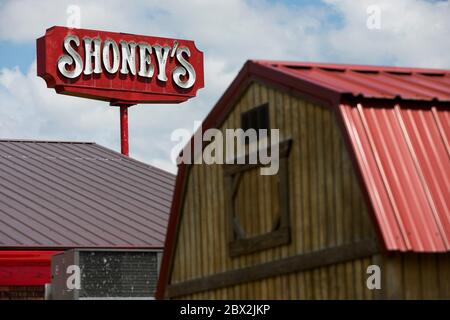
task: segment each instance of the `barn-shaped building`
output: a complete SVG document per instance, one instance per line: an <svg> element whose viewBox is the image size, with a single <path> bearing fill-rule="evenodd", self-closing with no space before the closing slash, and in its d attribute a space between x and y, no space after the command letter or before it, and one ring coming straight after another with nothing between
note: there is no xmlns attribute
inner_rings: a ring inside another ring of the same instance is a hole
<svg viewBox="0 0 450 320"><path fill-rule="evenodd" d="M160 251L163 247L175 177L169 173L120 154L95 143L15 140L0 140L0 299L44 299L44 285L51 282L51 260L54 255L70 249L109 249L138 250L144 249Z"/></svg>
<svg viewBox="0 0 450 320"><path fill-rule="evenodd" d="M275 175L261 175L258 166L241 164L180 164L178 173L157 293L158 298L279 299L393 299L450 298L450 70L267 61L248 61L204 121L201 129L217 128L221 130L246 127L280 129L279 172ZM371 275L380 276L381 288L376 285Z"/></svg>

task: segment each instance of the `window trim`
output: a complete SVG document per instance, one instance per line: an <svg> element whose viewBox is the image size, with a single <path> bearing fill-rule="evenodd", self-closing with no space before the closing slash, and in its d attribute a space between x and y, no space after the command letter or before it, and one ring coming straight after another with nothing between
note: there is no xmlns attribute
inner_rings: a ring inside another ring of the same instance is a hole
<svg viewBox="0 0 450 320"><path fill-rule="evenodd" d="M279 143L279 170L278 174L279 184L279 201L280 215L273 223L272 230L267 233L250 237L246 237L244 231L238 221L235 208L235 200L236 196L242 176L245 172L255 168L263 167L261 163L255 164L248 164L248 161L244 164L237 164L235 160L233 164L224 164L224 175L226 198L226 210L228 218L228 247L230 256L234 257L259 251L290 243L291 237L289 211L289 187L288 164L288 158L293 140L289 138ZM246 158L250 157L247 153Z"/></svg>

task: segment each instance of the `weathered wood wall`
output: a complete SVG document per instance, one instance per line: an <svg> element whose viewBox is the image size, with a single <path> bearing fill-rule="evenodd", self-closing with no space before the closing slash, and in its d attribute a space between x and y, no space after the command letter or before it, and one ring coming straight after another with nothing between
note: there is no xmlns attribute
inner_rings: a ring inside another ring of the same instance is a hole
<svg viewBox="0 0 450 320"><path fill-rule="evenodd" d="M426 254L404 253L393 253L383 256L381 264L384 268L382 288L381 292L386 299L450 299L450 253Z"/></svg>
<svg viewBox="0 0 450 320"><path fill-rule="evenodd" d="M329 109L309 102L259 83L252 83L238 99L234 108L221 127L222 131L227 128L240 128L240 113L261 104L269 102L270 127L280 129L281 140L292 137L292 147L289 157L289 177L291 240L290 244L232 258L229 256L228 245L229 224L227 214L223 169L222 165L192 165L189 170L182 208L179 230L170 276L169 285L247 267L336 246L375 238L374 229L342 137L333 113ZM377 255L305 271L279 275L256 281L180 296L175 298L240 299L337 299L354 298L367 299L381 297L380 292L366 289L366 267L372 264L388 264L383 257ZM269 229L278 210L277 180L269 176L261 176L257 170L251 170L241 182L237 204L242 209L239 217L248 234L257 234Z"/></svg>

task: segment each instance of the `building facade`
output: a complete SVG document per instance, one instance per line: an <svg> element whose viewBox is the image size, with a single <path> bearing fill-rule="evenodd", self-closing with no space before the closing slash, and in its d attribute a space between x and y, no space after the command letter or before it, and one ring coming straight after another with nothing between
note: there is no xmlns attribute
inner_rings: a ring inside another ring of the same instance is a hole
<svg viewBox="0 0 450 320"><path fill-rule="evenodd" d="M273 61L248 61L204 122L201 129L218 128L223 132L227 129L245 127L243 120L248 112L265 109L258 117L268 129L280 129L280 161L278 175L261 176L257 166L226 164L180 164L178 173L158 289L158 298L217 299L397 299L450 298L450 213L448 201L450 194L450 71L443 70L279 62ZM373 273L380 276L380 286L370 286Z"/></svg>

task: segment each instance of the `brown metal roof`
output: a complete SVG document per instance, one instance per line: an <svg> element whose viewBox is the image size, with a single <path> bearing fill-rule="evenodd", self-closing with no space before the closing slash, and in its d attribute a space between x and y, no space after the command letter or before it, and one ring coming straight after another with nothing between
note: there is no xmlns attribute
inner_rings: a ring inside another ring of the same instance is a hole
<svg viewBox="0 0 450 320"><path fill-rule="evenodd" d="M18 248L122 247L163 247L175 178L172 174L127 157L94 143L11 140L0 140L0 247Z"/></svg>

